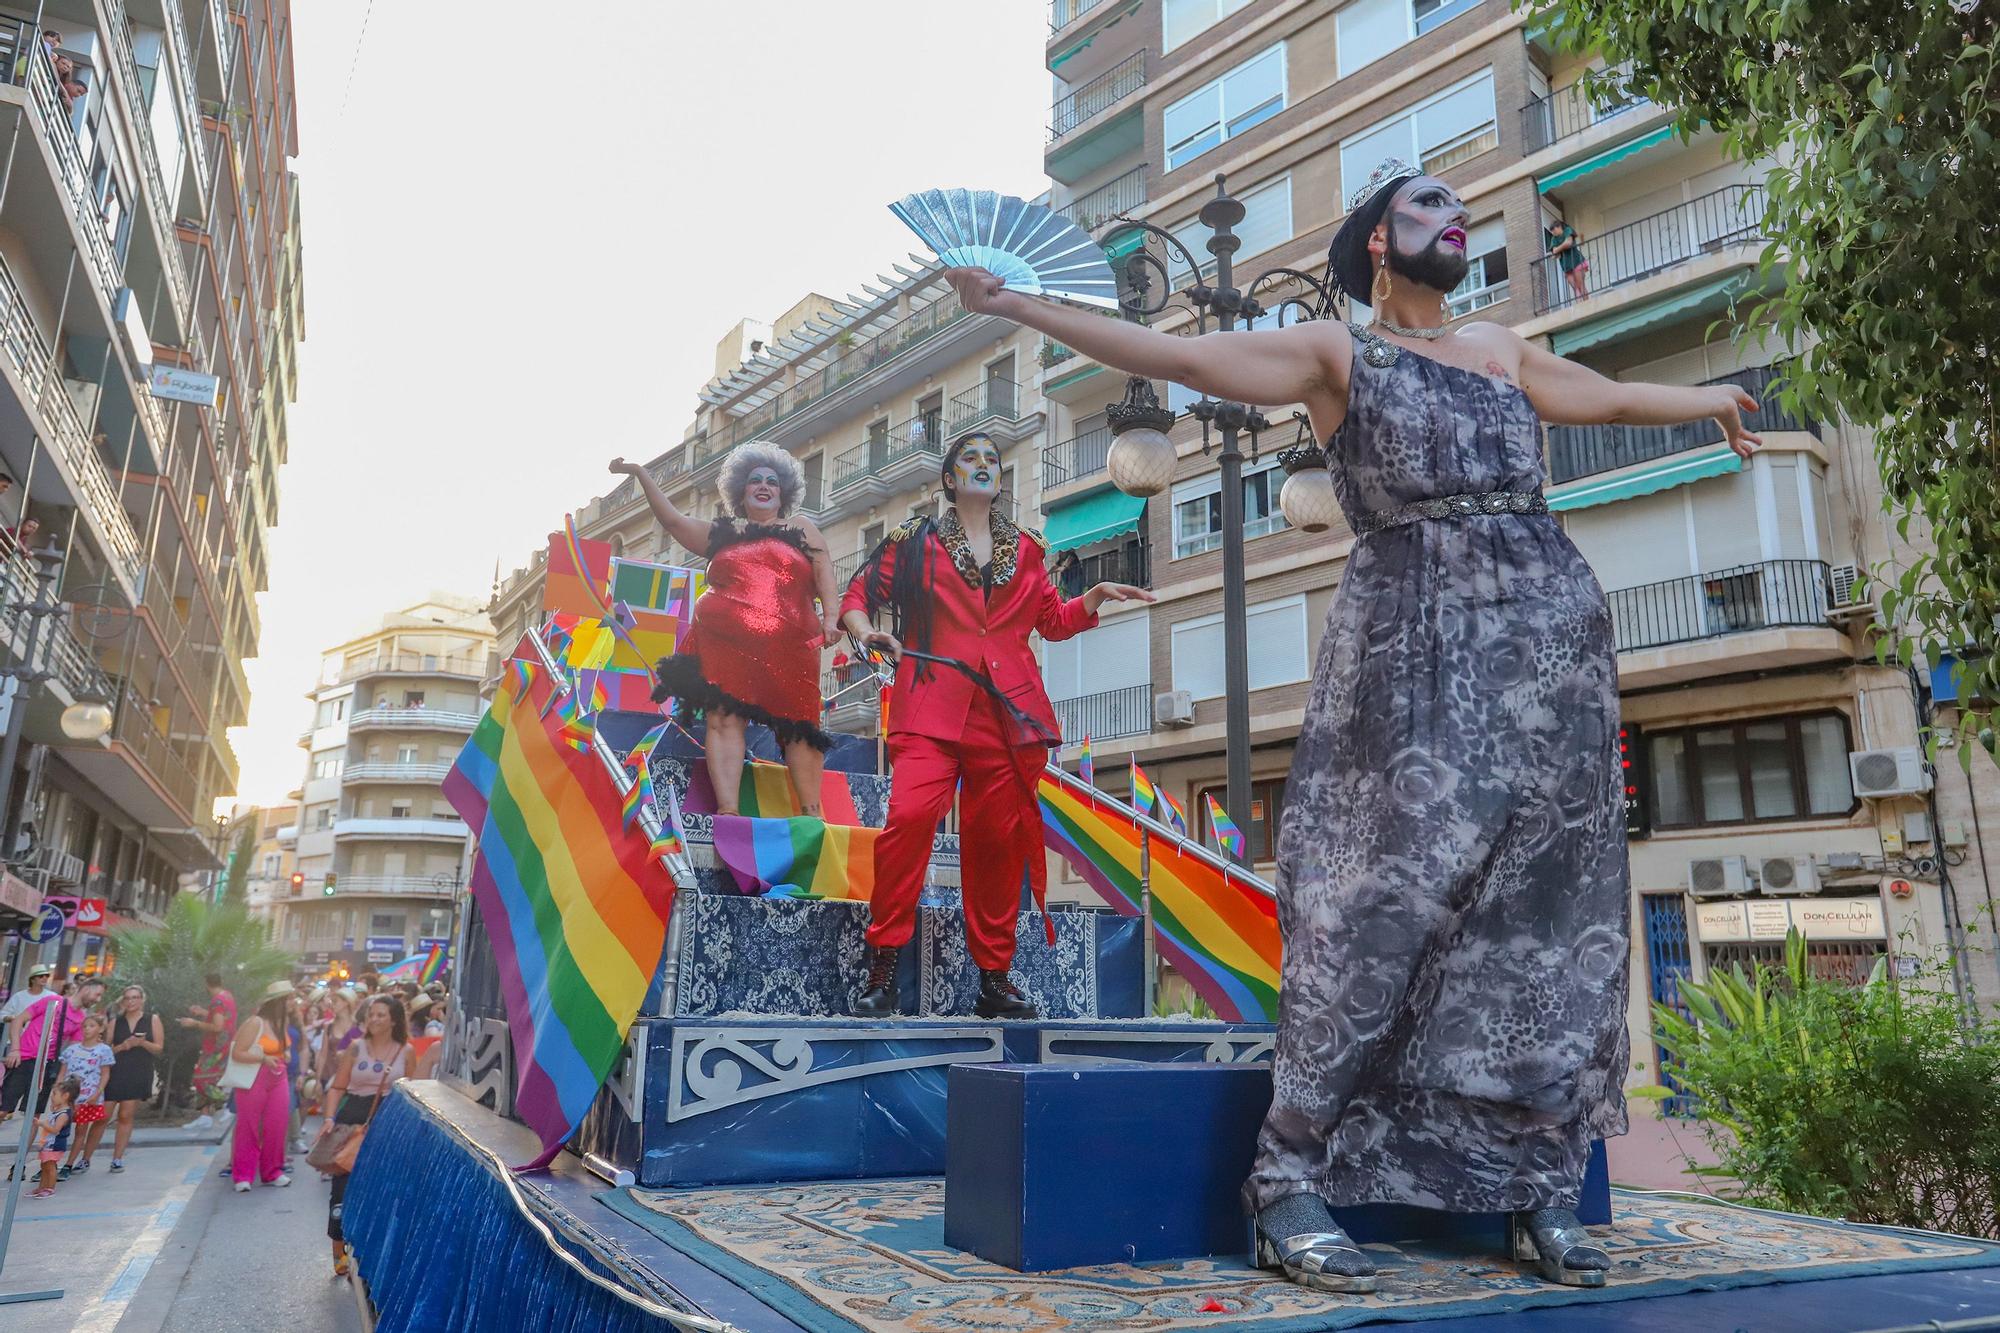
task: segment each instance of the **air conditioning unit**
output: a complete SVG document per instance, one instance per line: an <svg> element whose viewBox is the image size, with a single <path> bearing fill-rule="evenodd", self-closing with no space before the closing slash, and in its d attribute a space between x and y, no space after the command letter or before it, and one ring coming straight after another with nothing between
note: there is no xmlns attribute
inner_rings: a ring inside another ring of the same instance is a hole
<svg viewBox="0 0 2000 1333"><path fill-rule="evenodd" d="M1194 725L1194 706L1191 692L1186 690L1174 690L1157 693L1154 699L1154 720L1157 725L1181 727Z"/></svg>
<svg viewBox="0 0 2000 1333"><path fill-rule="evenodd" d="M1753 886L1747 859L1740 855L1690 859L1689 864L1689 880L1691 891L1695 897L1721 897L1747 894Z"/></svg>
<svg viewBox="0 0 2000 1333"><path fill-rule="evenodd" d="M1759 865L1758 876L1761 892L1768 895L1779 894L1813 894L1819 892L1821 886L1816 864L1811 856L1762 858Z"/></svg>
<svg viewBox="0 0 2000 1333"><path fill-rule="evenodd" d="M1851 752L1849 757L1853 787L1856 794L1865 798L1881 798L1910 795L1932 790L1932 778L1923 761L1922 751L1914 745L1884 749Z"/></svg>
<svg viewBox="0 0 2000 1333"><path fill-rule="evenodd" d="M1828 575L1832 606L1835 610L1868 605L1861 595L1861 575L1858 565L1853 563L1830 565Z"/></svg>

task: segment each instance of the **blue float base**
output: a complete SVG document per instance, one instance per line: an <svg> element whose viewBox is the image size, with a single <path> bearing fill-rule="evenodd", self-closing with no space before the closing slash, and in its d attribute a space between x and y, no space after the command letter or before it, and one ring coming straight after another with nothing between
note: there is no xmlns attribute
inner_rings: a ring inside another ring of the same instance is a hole
<svg viewBox="0 0 2000 1333"><path fill-rule="evenodd" d="M642 1186L655 1187L944 1174L946 1162L946 1079L951 1066L961 1064L1094 1064L1109 1058L1157 1063L1267 1061L1275 1034L1272 1026L1163 1021L1006 1023L974 1018L876 1020L725 1017L640 1020L624 1056L572 1144L633 1170Z"/></svg>

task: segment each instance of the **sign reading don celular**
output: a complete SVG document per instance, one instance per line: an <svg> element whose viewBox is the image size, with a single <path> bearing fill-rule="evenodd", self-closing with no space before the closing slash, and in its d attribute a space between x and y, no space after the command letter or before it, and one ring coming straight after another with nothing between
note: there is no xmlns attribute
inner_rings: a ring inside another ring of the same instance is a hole
<svg viewBox="0 0 2000 1333"><path fill-rule="evenodd" d="M154 363L151 368L149 387L153 398L185 402L208 407L215 407L220 379L214 375L162 363Z"/></svg>

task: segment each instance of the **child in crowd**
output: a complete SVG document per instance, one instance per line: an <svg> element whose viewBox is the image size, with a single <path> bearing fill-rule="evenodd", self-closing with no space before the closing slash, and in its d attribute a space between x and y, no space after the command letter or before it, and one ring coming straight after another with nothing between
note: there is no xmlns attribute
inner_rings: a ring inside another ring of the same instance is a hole
<svg viewBox="0 0 2000 1333"><path fill-rule="evenodd" d="M65 1071L80 1089L73 1101L73 1122L76 1132L69 1150L69 1159L59 1172L62 1179L88 1170L95 1150L103 1135L107 1114L103 1099L106 1083L106 1072L116 1061L116 1055L104 1039L104 1019L95 1012L85 1014L79 1039L63 1049L59 1057Z"/></svg>
<svg viewBox="0 0 2000 1333"><path fill-rule="evenodd" d="M72 1122L71 1108L80 1091L78 1080L74 1076L65 1078L52 1089L46 1110L36 1118L36 1140L39 1151L40 1184L30 1195L34 1198L48 1198L54 1195L59 1163L70 1145Z"/></svg>

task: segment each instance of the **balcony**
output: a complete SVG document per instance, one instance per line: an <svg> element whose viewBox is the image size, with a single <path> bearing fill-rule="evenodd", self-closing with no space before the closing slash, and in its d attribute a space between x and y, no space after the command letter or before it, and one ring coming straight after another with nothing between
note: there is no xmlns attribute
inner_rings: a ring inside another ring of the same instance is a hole
<svg viewBox="0 0 2000 1333"><path fill-rule="evenodd" d="M480 655L452 656L429 654L401 653L343 665L339 680L343 684L376 675L446 676L474 680L482 679L486 660Z"/></svg>
<svg viewBox="0 0 2000 1333"><path fill-rule="evenodd" d="M764 403L714 429L670 455L667 471L669 477L696 471L716 462L737 444L767 435L774 427L794 417L870 373L900 359L904 353L973 318L949 292L872 337L837 341L820 350L831 358L817 370L803 375Z"/></svg>
<svg viewBox="0 0 2000 1333"><path fill-rule="evenodd" d="M1088 232L1094 233L1111 218L1127 214L1147 202L1147 174L1150 168L1142 164L1107 183L1079 196L1056 211L1060 215Z"/></svg>
<svg viewBox="0 0 2000 1333"><path fill-rule="evenodd" d="M388 706L356 711L349 719L349 732L376 729L421 730L437 730L470 733L480 721L479 715L439 709Z"/></svg>
<svg viewBox="0 0 2000 1333"><path fill-rule="evenodd" d="M1105 472L1107 464L1108 452L1114 437L1109 425L1087 431L1062 442L1046 446L1043 451L1041 483L1044 492Z"/></svg>
<svg viewBox="0 0 2000 1333"><path fill-rule="evenodd" d="M279 827L276 832L275 839L281 848L291 848L296 846L298 840L299 828L297 824L288 824Z"/></svg>
<svg viewBox="0 0 2000 1333"><path fill-rule="evenodd" d="M454 875L445 873L431 876L383 875L341 875L336 878L334 896L394 896L449 899L453 894ZM300 897L323 896L319 886L315 885Z"/></svg>
<svg viewBox="0 0 2000 1333"><path fill-rule="evenodd" d="M194 54L179 0L165 0L162 5L171 35L171 44L182 87L182 95L176 99L181 110L182 140L188 154L188 167L183 179L191 179L196 195L199 216L207 216L206 196L209 173L205 136L202 132L198 107L200 92L194 65Z"/></svg>
<svg viewBox="0 0 2000 1333"><path fill-rule="evenodd" d="M131 40L132 27L123 0L105 0L109 19L105 27L118 65L132 133L152 196L149 208L162 267L171 296L173 323L178 331L191 308L189 279L184 267L174 221L178 214L178 197L169 193L153 140L149 111L140 97L145 86L140 80ZM161 8L174 8L170 0Z"/></svg>
<svg viewBox="0 0 2000 1333"><path fill-rule="evenodd" d="M873 669L865 663L850 662L844 666L822 673L822 697L833 701L822 721L823 728L831 732L866 736L876 734L880 713L878 689L864 683L874 675Z"/></svg>
<svg viewBox="0 0 2000 1333"><path fill-rule="evenodd" d="M1542 97L1535 97L1520 110L1524 154L1531 154L1580 134L1587 130L1653 104L1644 96L1628 93L1609 106L1597 106L1585 93L1581 83L1573 83Z"/></svg>
<svg viewBox="0 0 2000 1333"><path fill-rule="evenodd" d="M1762 186L1744 185L1726 187L1638 221L1582 240L1579 248L1589 264L1584 297L1578 295L1565 278L1555 255L1534 260L1532 283L1538 315L1565 308L1615 288L1633 284L1706 255L1761 241L1766 199Z"/></svg>
<svg viewBox="0 0 2000 1333"><path fill-rule="evenodd" d="M1766 629L1790 627L1828 628L1831 603L1827 565L1822 561L1796 559L1767 561L1607 593L1614 624L1617 649L1621 653L1693 642Z"/></svg>
<svg viewBox="0 0 2000 1333"><path fill-rule="evenodd" d="M443 782L453 768L450 763L361 762L347 765L341 774L344 785L363 783L396 783L431 786Z"/></svg>
<svg viewBox="0 0 2000 1333"><path fill-rule="evenodd" d="M1052 108L1049 139L1053 142L1061 139L1145 86L1145 51L1136 51L1113 67L1098 75L1055 102Z"/></svg>
<svg viewBox="0 0 2000 1333"><path fill-rule="evenodd" d="M83 239L83 258L98 278L104 300L109 303L124 285L123 265L112 245L84 155L71 126L70 114L55 86L53 68L28 19L0 18L0 81L23 88L57 166L57 186L66 197L75 224Z"/></svg>
<svg viewBox="0 0 2000 1333"><path fill-rule="evenodd" d="M904 422L835 458L828 494L830 502L843 503L882 498L897 492L906 477L919 474L934 474L941 459L948 434L937 414L926 414Z"/></svg>
<svg viewBox="0 0 2000 1333"><path fill-rule="evenodd" d="M1150 587L1150 545L1141 537L1134 536L1113 547L1080 557L1074 569L1062 571L1058 576L1059 586L1065 596L1076 596L1100 582L1122 583L1140 587Z"/></svg>
<svg viewBox="0 0 2000 1333"><path fill-rule="evenodd" d="M0 259L0 363L11 369L20 386L19 399L30 429L46 437L79 508L84 509L103 548L130 585L137 585L143 566L139 541L98 448L93 444L68 389L68 383L56 370L56 352L44 339L6 262Z"/></svg>
<svg viewBox="0 0 2000 1333"><path fill-rule="evenodd" d="M1087 736L1096 741L1149 733L1152 727L1153 686L1145 684L1052 702L1066 744L1075 744Z"/></svg>
<svg viewBox="0 0 2000 1333"><path fill-rule="evenodd" d="M1029 421L1021 411L1021 387L1011 379L995 375L990 375L976 387L954 396L949 405L946 417L946 434L953 438L978 428L1006 439L1019 440L1032 429L1032 424L1025 429L1016 428Z"/></svg>
<svg viewBox="0 0 2000 1333"><path fill-rule="evenodd" d="M1716 444L1724 438L1716 421L1708 419L1671 426L1548 426L1549 484L1556 485ZM1777 367L1759 367L1703 382L1708 385L1733 384L1742 387L1764 404L1757 412L1745 416L1744 425L1753 432L1797 431L1818 434L1818 423L1794 414L1775 401L1767 401L1780 374Z"/></svg>
<svg viewBox="0 0 2000 1333"><path fill-rule="evenodd" d="M470 832L466 824L457 819L405 817L368 817L348 816L335 819L333 830L336 839L396 840L401 841L428 840L465 841Z"/></svg>
<svg viewBox="0 0 2000 1333"><path fill-rule="evenodd" d="M1051 0L1050 11L1050 29L1052 33L1058 31L1097 8L1104 0Z"/></svg>

